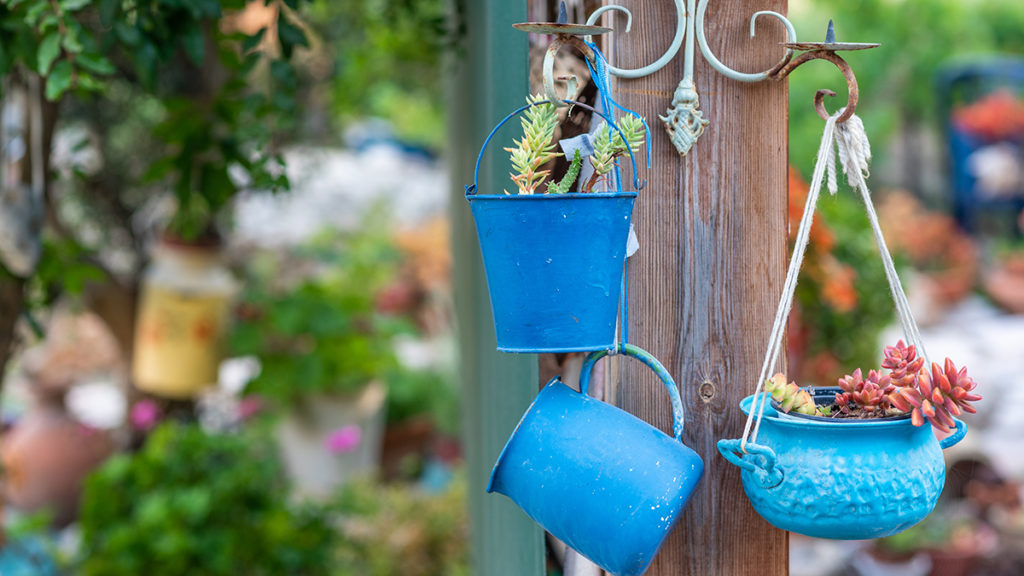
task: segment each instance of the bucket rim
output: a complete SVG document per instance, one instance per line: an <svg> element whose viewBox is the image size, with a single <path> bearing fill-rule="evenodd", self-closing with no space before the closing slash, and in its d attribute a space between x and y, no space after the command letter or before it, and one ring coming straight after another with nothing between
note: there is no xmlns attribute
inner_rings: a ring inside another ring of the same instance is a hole
<svg viewBox="0 0 1024 576"><path fill-rule="evenodd" d="M505 457L513 440L516 436L519 429L531 414L535 406L539 400L546 392L557 384L561 385L572 390L561 381L561 375L557 375L550 380L540 391L531 402L528 408L524 411L522 416L507 440L493 466L491 472L486 490L487 493L493 493L497 472Z"/></svg>
<svg viewBox="0 0 1024 576"><path fill-rule="evenodd" d="M768 419L775 425L793 429L802 429L809 428L835 431L840 430L860 430L869 429L873 430L915 428L910 418L869 420L833 419L827 421L798 418L782 418L778 412L771 407L769 398L765 405L763 418ZM749 395L740 401L740 409L749 416L755 395ZM762 395L769 395L766 391Z"/></svg>
<svg viewBox="0 0 1024 576"><path fill-rule="evenodd" d="M498 200L505 201L549 201L573 199L596 199L619 198L634 198L638 197L638 191L624 191L620 192L590 192L586 193L576 192L561 194L550 194L546 193L536 194L479 194L467 195L467 200L470 202L482 200L487 200L494 201Z"/></svg>

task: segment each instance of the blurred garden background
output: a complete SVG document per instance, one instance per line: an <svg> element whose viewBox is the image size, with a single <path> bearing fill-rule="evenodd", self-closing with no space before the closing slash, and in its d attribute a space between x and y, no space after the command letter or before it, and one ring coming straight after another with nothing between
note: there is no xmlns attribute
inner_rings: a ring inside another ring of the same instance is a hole
<svg viewBox="0 0 1024 576"><path fill-rule="evenodd" d="M459 575L472 573L467 491L462 452L449 227L450 157L471 152L448 147L450 68L464 53L464 0L0 0L0 338L3 520L0 574L13 575ZM933 356L954 356L969 365L986 398L964 445L947 454L951 470L942 508L917 529L877 543L836 543L791 537L792 574L873 574L871 561L901 559L917 574L1024 575L1024 460L1024 149L1024 4L1009 0L790 0L790 15L802 39L820 39L831 17L840 41L881 42L883 47L849 57L861 85L860 114L875 147L872 179L886 232ZM833 381L850 365L873 365L898 334L882 268L858 199L844 191L822 200L790 330L790 374L800 383ZM809 100L817 89L843 83L834 67L818 62L790 77L790 206L794 221L800 214L822 128ZM567 1L571 20L582 22L600 1ZM529 0L530 19L553 19L555 2ZM552 554L550 573L561 574L558 554ZM540 75L537 46L527 56ZM586 66L572 68L588 87Z"/></svg>

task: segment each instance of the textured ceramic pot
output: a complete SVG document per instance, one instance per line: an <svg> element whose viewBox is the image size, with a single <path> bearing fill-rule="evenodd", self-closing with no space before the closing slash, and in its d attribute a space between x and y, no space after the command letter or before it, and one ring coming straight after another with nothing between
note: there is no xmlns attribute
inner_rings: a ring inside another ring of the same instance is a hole
<svg viewBox="0 0 1024 576"><path fill-rule="evenodd" d="M884 537L903 531L925 518L935 506L944 485L945 465L942 450L959 442L966 433L966 425L958 421L954 434L940 441L936 439L930 426L917 427L908 419L878 421L864 420L839 420L827 421L781 417L770 407L766 407L756 442L747 444L745 454L738 440L723 440L718 443L719 450L726 459L740 467L744 489L754 508L764 519L779 528L814 537L837 539L866 539ZM749 414L755 397L750 395L741 402L742 411Z"/></svg>

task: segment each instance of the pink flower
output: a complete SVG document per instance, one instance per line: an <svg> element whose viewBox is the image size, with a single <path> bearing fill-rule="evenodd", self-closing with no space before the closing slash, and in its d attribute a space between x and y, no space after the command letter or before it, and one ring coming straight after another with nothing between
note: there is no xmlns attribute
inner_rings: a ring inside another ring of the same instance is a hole
<svg viewBox="0 0 1024 576"><path fill-rule="evenodd" d="M352 452L359 446L362 438L362 433L361 428L357 425L348 425L337 429L329 433L325 439L325 447L330 453L335 455Z"/></svg>
<svg viewBox="0 0 1024 576"><path fill-rule="evenodd" d="M134 428L144 432L153 429L159 422L162 416L160 408L154 400L144 399L132 406L130 413L130 421Z"/></svg>
<svg viewBox="0 0 1024 576"><path fill-rule="evenodd" d="M264 403L261 397L254 395L244 396L239 402L237 407L239 420L245 421L262 411L264 407Z"/></svg>

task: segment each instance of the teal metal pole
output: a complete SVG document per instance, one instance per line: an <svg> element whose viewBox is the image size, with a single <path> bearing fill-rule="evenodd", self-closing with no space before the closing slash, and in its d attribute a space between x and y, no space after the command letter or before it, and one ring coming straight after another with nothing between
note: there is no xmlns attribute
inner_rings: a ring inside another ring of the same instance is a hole
<svg viewBox="0 0 1024 576"><path fill-rule="evenodd" d="M451 179L452 242L455 260L455 297L460 358L464 442L468 477L474 573L481 576L528 576L544 574L545 549L542 530L507 498L484 492L492 465L539 388L537 357L531 354L507 354L497 352L488 294L473 221L463 194L465 184L471 183L476 155L490 129L506 114L522 105L528 90L528 36L511 28L511 24L527 20L526 3L503 0L453 0L453 10L465 25L465 36L448 57L449 161ZM509 187L507 159L500 149L511 142L511 129L496 144L480 170L480 185L485 192Z"/></svg>

